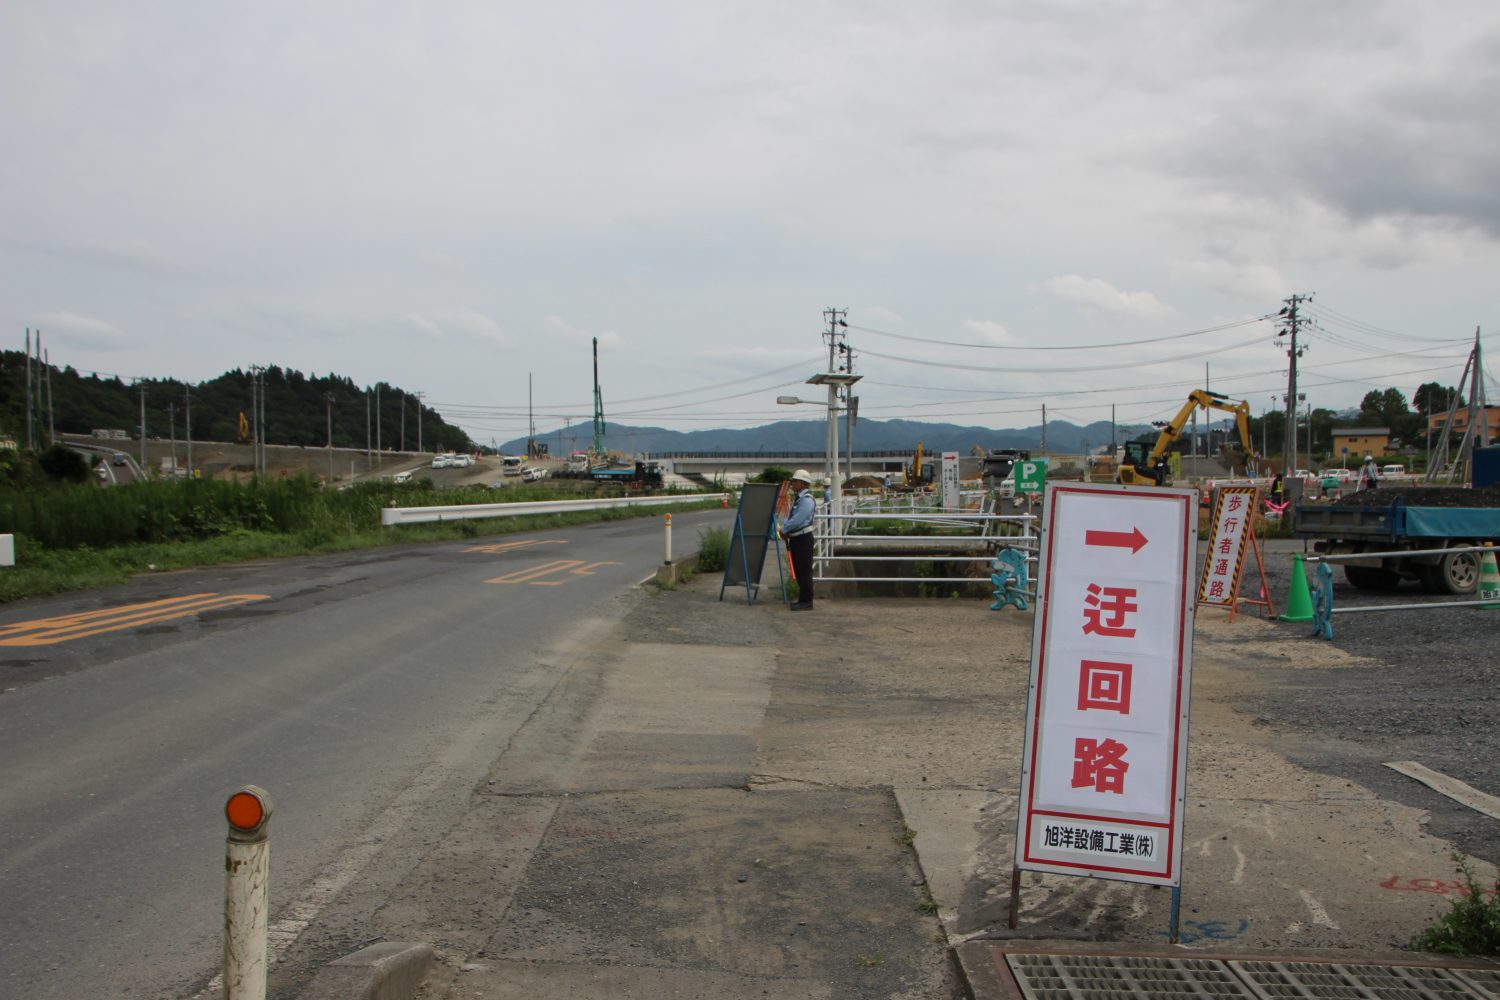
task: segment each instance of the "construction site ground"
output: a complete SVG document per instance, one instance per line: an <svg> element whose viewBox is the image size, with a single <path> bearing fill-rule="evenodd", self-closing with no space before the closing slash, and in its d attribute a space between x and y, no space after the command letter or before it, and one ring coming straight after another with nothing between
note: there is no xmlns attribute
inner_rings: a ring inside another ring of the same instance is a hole
<svg viewBox="0 0 1500 1000"><path fill-rule="evenodd" d="M420 997L992 997L1014 988L1000 952L1088 955L1307 959L1317 969L1377 962L1423 965L1405 946L1460 896L1453 853L1463 851L1485 884L1494 884L1500 822L1383 765L1414 758L1491 793L1500 791L1492 678L1473 674L1493 627L1483 612L1451 610L1441 632L1403 612L1360 616L1333 642L1310 638L1308 626L1203 610L1196 619L1180 945L1168 944L1171 889L1030 873L1022 877L1019 927L1007 927L1032 616L972 598L822 600L812 613L791 613L764 589L757 601L705 574L680 588L638 594L608 640L578 660L567 685L507 747L462 823L415 865L369 920L339 928L339 907L287 957L325 952L335 939L430 942L438 956ZM1267 557L1274 600L1283 601L1294 542L1275 542ZM1361 639L1364 628L1392 629L1413 641ZM1056 987L1033 996L1117 995Z"/></svg>

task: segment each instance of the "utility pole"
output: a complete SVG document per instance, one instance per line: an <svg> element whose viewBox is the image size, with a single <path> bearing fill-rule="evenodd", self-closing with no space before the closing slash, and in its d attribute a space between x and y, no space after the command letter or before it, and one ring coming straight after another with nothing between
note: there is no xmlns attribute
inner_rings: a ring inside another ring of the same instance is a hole
<svg viewBox="0 0 1500 1000"><path fill-rule="evenodd" d="M594 453L594 461L601 461L604 451L605 423L598 369L598 340L596 336L592 341L593 353L594 411L593 418L593 436L592 449Z"/></svg>
<svg viewBox="0 0 1500 1000"><path fill-rule="evenodd" d="M25 372L25 411L26 433L26 449L35 450L35 439L33 429L33 412L32 389L33 380L32 361L32 345L31 332L28 327L26 331L25 354L26 361ZM38 331L38 341L40 338L40 331Z"/></svg>
<svg viewBox="0 0 1500 1000"><path fill-rule="evenodd" d="M142 475L146 473L146 422L145 399L145 384L139 384L140 412L140 431L139 462Z"/></svg>
<svg viewBox="0 0 1500 1000"><path fill-rule="evenodd" d="M55 443L54 411L53 400L50 378L50 351L44 354L43 370L45 381L48 434L48 442L49 446Z"/></svg>
<svg viewBox="0 0 1500 1000"><path fill-rule="evenodd" d="M371 390L367 388L366 394L367 438L367 473L373 469L373 457L371 431Z"/></svg>
<svg viewBox="0 0 1500 1000"><path fill-rule="evenodd" d="M837 430L837 415L840 387L837 381L830 379L828 385L827 439L825 471L836 502L841 496L838 455ZM827 371L831 374L839 373L838 355L847 353L846 334L847 324L846 320L847 310L839 310L829 307L823 312L829 328L823 333L828 344L829 358Z"/></svg>
<svg viewBox="0 0 1500 1000"><path fill-rule="evenodd" d="M252 365L250 369L251 377L251 430L252 462L256 477L261 476L260 425L260 407L259 403L260 393L259 367Z"/></svg>
<svg viewBox="0 0 1500 1000"><path fill-rule="evenodd" d="M334 396L332 392L325 392L325 400L327 404L327 440L328 474L327 485L331 486L334 479L331 424L331 409Z"/></svg>
<svg viewBox="0 0 1500 1000"><path fill-rule="evenodd" d="M1041 405L1041 447L1042 457L1045 458L1047 454L1047 426L1046 403Z"/></svg>
<svg viewBox="0 0 1500 1000"><path fill-rule="evenodd" d="M261 368L260 413L261 441L260 447L261 465L261 474L264 478L268 474L268 441L269 435L266 409L267 405L267 391L266 374L269 369Z"/></svg>
<svg viewBox="0 0 1500 1000"><path fill-rule="evenodd" d="M418 453L423 453L422 432L422 417L423 399L426 397L424 392L416 392L417 405Z"/></svg>
<svg viewBox="0 0 1500 1000"><path fill-rule="evenodd" d="M187 473L191 478L193 465L192 453L191 418L191 393L189 387L184 387L185 411L185 431L187 460Z"/></svg>
<svg viewBox="0 0 1500 1000"><path fill-rule="evenodd" d="M528 372L528 424L529 430L527 448L527 458L536 458L537 449L533 402L532 373Z"/></svg>
<svg viewBox="0 0 1500 1000"><path fill-rule="evenodd" d="M382 454L381 429L380 398L380 385L378 382L375 387L375 433L376 437L375 450L377 454Z"/></svg>
<svg viewBox="0 0 1500 1000"><path fill-rule="evenodd" d="M175 475L176 465L175 438L175 402L169 402L168 406L169 410L169 441L171 468Z"/></svg>
<svg viewBox="0 0 1500 1000"><path fill-rule="evenodd" d="M1296 432L1297 414L1297 362L1305 351L1305 346L1299 346L1298 338L1303 321L1299 315L1298 307L1301 303L1311 301L1312 294L1303 295L1295 294L1284 300L1285 304L1277 315L1284 325L1277 331L1276 338L1289 337L1289 343L1286 348L1289 360L1288 387L1285 400L1286 408L1286 427L1283 450L1283 474L1288 475L1294 473L1298 465L1298 445Z"/></svg>
<svg viewBox="0 0 1500 1000"><path fill-rule="evenodd" d="M400 419L400 451L404 453L406 451L405 446L405 404L406 394L403 390L400 397L401 402Z"/></svg>

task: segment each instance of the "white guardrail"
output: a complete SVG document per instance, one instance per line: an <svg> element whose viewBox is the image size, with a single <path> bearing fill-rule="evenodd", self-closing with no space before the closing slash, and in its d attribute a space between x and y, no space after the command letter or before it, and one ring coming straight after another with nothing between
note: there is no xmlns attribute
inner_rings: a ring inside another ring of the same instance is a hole
<svg viewBox="0 0 1500 1000"><path fill-rule="evenodd" d="M480 504L450 506L388 507L381 510L381 526L480 518L492 518L644 506L643 507L728 500L728 493L684 494L665 496L608 498Z"/></svg>

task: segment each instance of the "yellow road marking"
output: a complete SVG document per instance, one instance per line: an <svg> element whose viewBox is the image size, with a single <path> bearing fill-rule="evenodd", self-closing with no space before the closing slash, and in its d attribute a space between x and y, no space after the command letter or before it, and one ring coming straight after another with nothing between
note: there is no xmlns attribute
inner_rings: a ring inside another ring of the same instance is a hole
<svg viewBox="0 0 1500 1000"><path fill-rule="evenodd" d="M483 581L487 583L504 584L527 583L539 586L560 586L567 580L542 580L541 577L564 574L575 575L592 575L600 567L621 564L617 562L597 562L589 563L583 560L557 560Z"/></svg>
<svg viewBox="0 0 1500 1000"><path fill-rule="evenodd" d="M495 554L540 545L546 545L567 544L567 540L561 539L542 540L537 538L529 540L521 540L468 547L462 551L467 552L481 552Z"/></svg>
<svg viewBox="0 0 1500 1000"><path fill-rule="evenodd" d="M268 599L270 595L247 594L225 595L209 593L191 595L12 624L0 628L0 646L33 646L48 645L194 615L211 610Z"/></svg>

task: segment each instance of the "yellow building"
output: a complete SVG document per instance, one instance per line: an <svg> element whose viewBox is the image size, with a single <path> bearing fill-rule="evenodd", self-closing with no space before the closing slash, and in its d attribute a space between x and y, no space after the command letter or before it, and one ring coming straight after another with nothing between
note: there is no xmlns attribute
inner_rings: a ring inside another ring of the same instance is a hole
<svg viewBox="0 0 1500 1000"><path fill-rule="evenodd" d="M1361 458L1366 454L1381 456L1386 453L1390 438L1390 429L1383 427L1357 427L1353 428L1336 428L1332 430L1333 452L1335 456L1346 455L1350 458Z"/></svg>
<svg viewBox="0 0 1500 1000"><path fill-rule="evenodd" d="M1456 438L1464 433L1469 422L1471 409L1466 406L1461 406L1454 413L1452 433ZM1493 436L1500 432L1500 406L1485 406L1484 410L1489 433ZM1429 414L1429 433L1434 437L1438 436L1442 431L1447 418L1447 411Z"/></svg>

